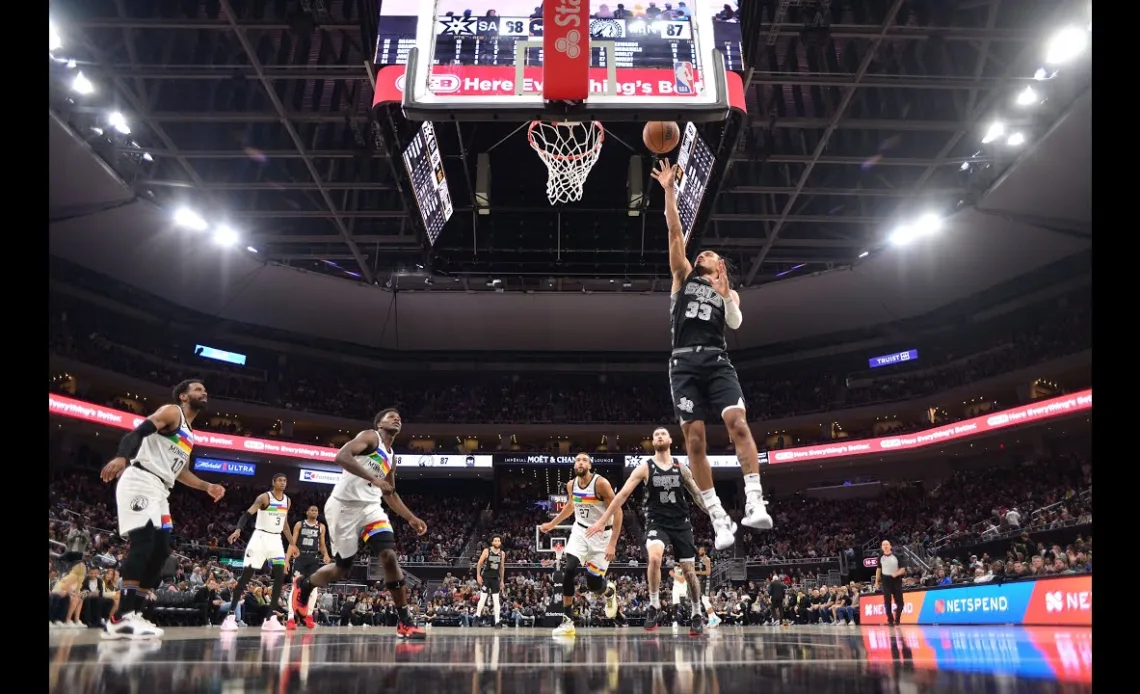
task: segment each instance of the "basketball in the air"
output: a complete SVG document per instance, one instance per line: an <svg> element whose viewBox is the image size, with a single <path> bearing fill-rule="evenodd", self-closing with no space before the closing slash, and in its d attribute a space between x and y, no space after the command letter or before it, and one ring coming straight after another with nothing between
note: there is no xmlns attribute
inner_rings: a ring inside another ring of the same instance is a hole
<svg viewBox="0 0 1140 694"><path fill-rule="evenodd" d="M655 154L667 154L678 146L680 139L680 131L677 122L664 122L656 121L646 123L643 130L643 141L646 147Z"/></svg>

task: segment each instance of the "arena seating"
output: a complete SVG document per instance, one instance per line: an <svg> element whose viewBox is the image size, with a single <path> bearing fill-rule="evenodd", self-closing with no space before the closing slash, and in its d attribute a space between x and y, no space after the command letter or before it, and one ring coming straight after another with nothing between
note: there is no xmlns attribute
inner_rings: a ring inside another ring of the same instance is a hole
<svg viewBox="0 0 1140 694"><path fill-rule="evenodd" d="M265 352L256 363L274 365L268 370L252 366L241 368L193 356L193 336L176 328L139 332L135 319L67 297L53 298L49 352L165 386L193 372L207 379L213 397L354 417L396 404L410 420L444 423L574 423L593 422L658 423L673 419L664 379L638 374L608 373L604 381L579 375L530 374L524 380L503 372L448 372L443 381L437 372L385 372L338 360L340 355L330 352L327 361L290 353L284 367L277 367L279 355ZM763 420L923 396L1087 349L1091 344L1089 301L1073 303L1086 309L1066 312L1039 306L1013 320L1006 315L971 327L967 335L950 335L922 348L921 377L906 376L906 371L875 375L863 385L847 387L847 378L867 365L862 356L845 355L752 369L740 354L741 376L752 418ZM383 382L382 392L361 389L363 384ZM853 438L867 433L851 431Z"/></svg>

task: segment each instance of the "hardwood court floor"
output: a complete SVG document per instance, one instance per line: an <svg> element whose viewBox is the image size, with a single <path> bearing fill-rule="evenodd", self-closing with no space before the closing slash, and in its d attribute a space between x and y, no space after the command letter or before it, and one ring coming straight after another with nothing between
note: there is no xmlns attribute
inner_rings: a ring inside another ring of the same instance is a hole
<svg viewBox="0 0 1140 694"><path fill-rule="evenodd" d="M666 627L651 635L639 629L579 629L577 639L554 640L546 629L437 628L422 642L402 642L390 628L324 628L266 635L251 627L231 634L205 628L171 628L160 642L103 641L96 630L52 631L49 636L49 691L80 694L99 692L148 693L235 692L301 692L433 694L568 694L572 692L670 694L731 694L931 692L1015 692L1028 694L1092 692L1092 631L1088 629L989 627L743 628L723 626L697 639Z"/></svg>

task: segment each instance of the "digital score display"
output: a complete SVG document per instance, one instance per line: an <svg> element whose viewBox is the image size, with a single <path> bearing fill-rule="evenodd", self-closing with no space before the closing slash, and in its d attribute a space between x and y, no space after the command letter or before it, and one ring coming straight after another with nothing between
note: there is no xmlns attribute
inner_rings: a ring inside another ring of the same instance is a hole
<svg viewBox="0 0 1140 694"><path fill-rule="evenodd" d="M515 42L539 39L543 36L543 19L536 0L439 0L436 4L434 63L440 65L514 66L516 62ZM693 42L693 19L688 8L664 9L656 3L623 3L632 10L617 8L617 2L601 3L591 0L590 36L592 40L613 42L613 58L616 68L673 68L675 62L689 62L698 70L701 63ZM381 6L375 62L380 65L406 64L408 49L416 45L416 32L420 3L409 0L385 0ZM736 2L718 4L712 21L714 42L724 55L727 70L743 71L740 25L737 20ZM605 49L594 45L591 49L591 66L607 67ZM527 65L541 65L541 48L531 48L527 58ZM708 44L703 42L701 52L707 56Z"/></svg>
<svg viewBox="0 0 1140 694"><path fill-rule="evenodd" d="M436 137L432 123L424 121L403 154L403 159L430 243L433 247L442 229L452 214L453 208Z"/></svg>
<svg viewBox="0 0 1140 694"><path fill-rule="evenodd" d="M676 163L680 170L675 184L679 215L685 240L687 244L697 217L715 162L714 154L700 136L695 125L691 122L686 124Z"/></svg>

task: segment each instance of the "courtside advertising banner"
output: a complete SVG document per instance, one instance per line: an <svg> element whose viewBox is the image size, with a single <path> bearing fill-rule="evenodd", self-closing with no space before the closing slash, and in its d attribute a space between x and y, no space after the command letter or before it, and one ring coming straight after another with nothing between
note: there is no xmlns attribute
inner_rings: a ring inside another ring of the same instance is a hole
<svg viewBox="0 0 1140 694"><path fill-rule="evenodd" d="M759 453L760 465L820 461L864 455L877 455L941 445L998 430L1092 410L1092 389L1044 400L912 434L831 443ZM327 447L199 431L195 433L195 448L236 451L333 463L337 449ZM397 466L490 468L494 464L572 464L571 456L507 453L495 455L474 455L402 454L397 456ZM129 430L141 423L143 416L59 395L49 393L49 414ZM735 455L708 456L712 468L735 468L740 465ZM619 464L623 463L621 454L596 454L595 464ZM624 456L624 467L635 467L651 457L642 455ZM687 465L688 456L673 456Z"/></svg>
<svg viewBox="0 0 1140 694"><path fill-rule="evenodd" d="M333 463L338 449L334 448L200 431L195 431L195 448L240 451L272 457L277 456ZM145 418L134 413L113 409L76 399L49 393L49 414L105 425L124 430L132 430ZM492 455L463 455L401 454L396 456L397 466L440 467L465 467L490 468L492 464Z"/></svg>
<svg viewBox="0 0 1140 694"><path fill-rule="evenodd" d="M1045 626L1092 626L1092 575L1076 575L1051 579L1011 582L998 585L993 583L974 584L951 588L909 591L904 593L904 606L901 623L924 625L986 625L1003 624ZM884 601L881 593L861 595L859 606L861 625L887 624Z"/></svg>

